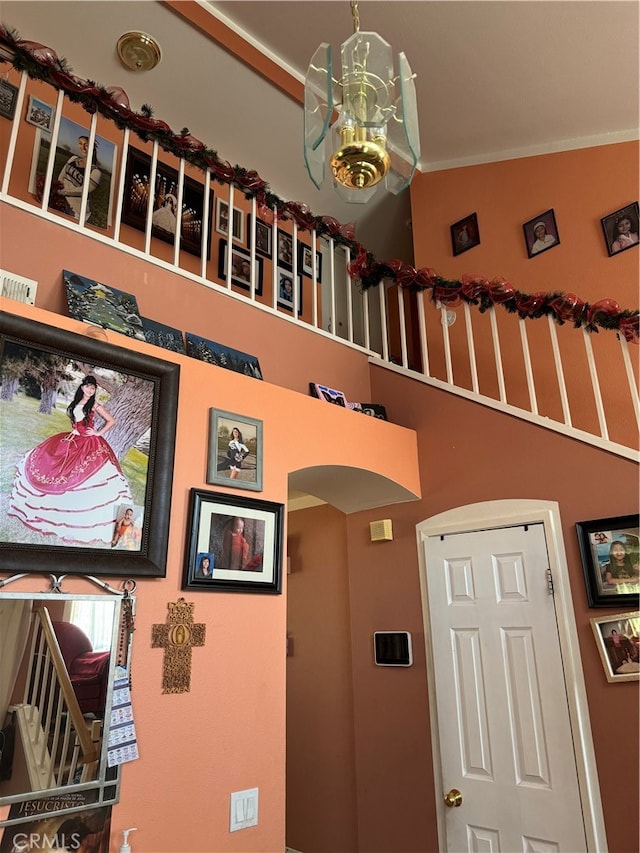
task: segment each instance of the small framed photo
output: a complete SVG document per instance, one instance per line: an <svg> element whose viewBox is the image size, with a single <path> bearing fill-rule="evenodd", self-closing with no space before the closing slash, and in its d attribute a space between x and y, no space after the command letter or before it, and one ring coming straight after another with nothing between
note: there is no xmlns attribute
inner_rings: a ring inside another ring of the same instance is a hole
<svg viewBox="0 0 640 853"><path fill-rule="evenodd" d="M605 673L608 682L639 681L640 675L640 611L629 611L620 613L591 618L590 620Z"/></svg>
<svg viewBox="0 0 640 853"><path fill-rule="evenodd" d="M234 245L231 251L231 282L245 289L251 289L251 256L249 252ZM226 281L227 275L227 248L228 244L226 240L220 239L219 244L218 265L218 276L222 281ZM261 295L263 287L263 260L259 257L254 257L254 279L256 295Z"/></svg>
<svg viewBox="0 0 640 853"><path fill-rule="evenodd" d="M640 520L638 514L576 523L589 607L639 606L640 580Z"/></svg>
<svg viewBox="0 0 640 853"><path fill-rule="evenodd" d="M290 267L293 265L293 240L291 235L283 231L278 231L278 246L277 257L278 263Z"/></svg>
<svg viewBox="0 0 640 853"><path fill-rule="evenodd" d="M55 112L55 108L51 105L31 95L25 118L28 123L45 130L50 130L52 125Z"/></svg>
<svg viewBox="0 0 640 853"><path fill-rule="evenodd" d="M345 394L341 390L332 389L323 385L315 383L310 383L310 392L312 396L329 403L345 408L349 407Z"/></svg>
<svg viewBox="0 0 640 853"><path fill-rule="evenodd" d="M182 589L189 590L280 594L282 577L284 505L231 494L217 493L191 488L189 504L189 525L184 565ZM205 554L208 558L211 577L198 576Z"/></svg>
<svg viewBox="0 0 640 853"><path fill-rule="evenodd" d="M15 86L4 79L0 79L0 116L11 120L14 118L19 88Z"/></svg>
<svg viewBox="0 0 640 853"><path fill-rule="evenodd" d="M292 311L294 306L293 275L291 271L287 268L277 267L278 283L278 292L277 305L286 309ZM302 314L302 277L299 273L297 276L298 294L298 315Z"/></svg>
<svg viewBox="0 0 640 853"><path fill-rule="evenodd" d="M229 206L228 202L217 196L216 203L216 212L215 227L217 232L228 236L229 228L228 229L229 219ZM233 240L240 243L244 244L244 219L242 211L238 208L233 208Z"/></svg>
<svg viewBox="0 0 640 853"><path fill-rule="evenodd" d="M262 437L262 421L238 414L210 408L207 483L216 484L258 491L262 491L262 470L263 466Z"/></svg>
<svg viewBox="0 0 640 853"><path fill-rule="evenodd" d="M523 228L528 257L531 258L560 244L560 240L553 209L549 209L543 213L536 216L524 224Z"/></svg>
<svg viewBox="0 0 640 853"><path fill-rule="evenodd" d="M454 256L458 255L480 244L480 239L477 218L476 212L462 219L450 226L452 246Z"/></svg>
<svg viewBox="0 0 640 853"><path fill-rule="evenodd" d="M301 271L305 276L313 277L313 252L312 247L300 243L299 248L299 258L298 263ZM316 250L315 256L316 258L316 282L322 282L322 254Z"/></svg>
<svg viewBox="0 0 640 853"><path fill-rule="evenodd" d="M637 201L606 216L601 219L606 244L609 256L619 253L634 246L638 246L639 240L639 205Z"/></svg>
<svg viewBox="0 0 640 853"><path fill-rule="evenodd" d="M272 227L262 220L256 217L255 241L256 240L255 252L267 258L272 258ZM247 234L251 235L251 223L252 216L249 212L247 216ZM249 248L251 248L251 236L249 237Z"/></svg>

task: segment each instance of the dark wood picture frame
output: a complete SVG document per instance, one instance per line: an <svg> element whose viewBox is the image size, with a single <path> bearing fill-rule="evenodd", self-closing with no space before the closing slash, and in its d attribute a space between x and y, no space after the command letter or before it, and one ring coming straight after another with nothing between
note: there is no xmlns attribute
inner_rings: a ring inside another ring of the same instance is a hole
<svg viewBox="0 0 640 853"><path fill-rule="evenodd" d="M42 415L38 415L38 382L25 370L13 386L30 391L14 401L2 400L4 427L0 436L0 566L4 572L22 572L165 577L173 474L175 435L180 368L178 364L167 362L121 347L4 312L0 316L0 365L11 364L13 374L27 358L39 357L44 364L58 365L61 386L79 374L93 373L99 380L106 375L119 383L118 411L126 412L134 399L144 410L139 416L141 434L132 439L132 445L141 442L148 448L146 470L138 489L140 500L135 499L132 487L133 503L142 507L141 534L136 550L122 550L108 542L98 546L78 544L53 544L51 535L28 528L22 519L7 516L17 465L26 454L45 439L60 433L60 423L66 420L64 401L60 402L57 423L42 425ZM19 406L22 414L16 409L13 418L16 426L12 431L10 406ZM139 457L144 454L134 446L138 466L144 462Z"/></svg>
<svg viewBox="0 0 640 853"><path fill-rule="evenodd" d="M218 493L193 488L190 492L189 505L189 525L187 536L182 588L186 590L280 594L282 579L284 505L233 494ZM231 530L239 530L234 524L237 518L244 522L242 531L235 533L236 539L231 545ZM202 576L202 559L208 557L211 575Z"/></svg>
<svg viewBox="0 0 640 853"><path fill-rule="evenodd" d="M593 520L576 523L576 527L585 580L588 602L590 607L617 607L621 606L638 607L640 603L640 579L638 572L640 537L640 520L638 515L631 515ZM620 542L627 554L618 564L615 557L623 555L619 547L614 548L614 543ZM629 575L628 583L624 578Z"/></svg>
<svg viewBox="0 0 640 853"><path fill-rule="evenodd" d="M639 245L639 203L636 201L603 217L601 222L609 257L617 254ZM619 224L626 221L630 224L623 231L619 229Z"/></svg>
<svg viewBox="0 0 640 853"><path fill-rule="evenodd" d="M523 224L523 229L528 258L533 258L561 244L553 208L548 210L537 215ZM538 233L535 232L539 229Z"/></svg>
<svg viewBox="0 0 640 853"><path fill-rule="evenodd" d="M15 113L19 88L3 79L0 79L0 116L8 119L13 120Z"/></svg>
<svg viewBox="0 0 640 853"><path fill-rule="evenodd" d="M258 217L256 217L256 234L255 236L256 242L255 253L269 259L272 258L273 227ZM248 244L251 250L252 232L251 228L252 224L252 213L247 213L247 224Z"/></svg>
<svg viewBox="0 0 640 853"><path fill-rule="evenodd" d="M282 230L278 230L277 237L277 260L278 264L287 267L292 267L293 263L293 236L287 232Z"/></svg>
<svg viewBox="0 0 640 853"><path fill-rule="evenodd" d="M450 225L452 248L454 257L480 244L480 238L477 217L475 212Z"/></svg>
<svg viewBox="0 0 640 853"><path fill-rule="evenodd" d="M231 282L239 287L247 290L251 290L251 254L245 249L232 244L231 269ZM218 263L218 278L225 283L227 279L227 240L220 238L219 242ZM263 294L263 258L254 255L255 285L255 293L258 297Z"/></svg>
<svg viewBox="0 0 640 853"><path fill-rule="evenodd" d="M128 151L122 212L122 222L142 231L146 231L149 190L149 180L152 159L148 154L130 146ZM175 241L175 234L179 172L158 160L155 179L154 210L152 217L151 235L173 245ZM202 231L204 212L204 185L185 174L183 188L180 249L201 258L202 248ZM211 228L208 227L206 259L210 259L211 243ZM213 189L209 186L209 224L213 209Z"/></svg>

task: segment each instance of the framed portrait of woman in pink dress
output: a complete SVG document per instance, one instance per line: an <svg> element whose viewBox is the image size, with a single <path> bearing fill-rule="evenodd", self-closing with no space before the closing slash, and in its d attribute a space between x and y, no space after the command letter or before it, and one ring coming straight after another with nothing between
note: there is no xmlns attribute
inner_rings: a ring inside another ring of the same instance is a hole
<svg viewBox="0 0 640 853"><path fill-rule="evenodd" d="M0 438L0 559L3 571L158 576L166 575L166 553L173 466L179 366L89 337L55 328L4 312L0 318L0 415L3 426Z"/></svg>

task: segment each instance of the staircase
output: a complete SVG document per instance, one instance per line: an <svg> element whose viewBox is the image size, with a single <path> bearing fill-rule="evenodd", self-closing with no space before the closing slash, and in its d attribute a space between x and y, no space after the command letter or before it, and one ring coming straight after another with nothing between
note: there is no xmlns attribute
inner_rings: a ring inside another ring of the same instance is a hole
<svg viewBox="0 0 640 853"><path fill-rule="evenodd" d="M91 781L95 778L99 759L102 721L85 719L78 704L53 628L48 610L44 605L35 609L26 685L23 702L10 706L9 711L15 715L17 731L22 747L31 791L38 791Z"/></svg>

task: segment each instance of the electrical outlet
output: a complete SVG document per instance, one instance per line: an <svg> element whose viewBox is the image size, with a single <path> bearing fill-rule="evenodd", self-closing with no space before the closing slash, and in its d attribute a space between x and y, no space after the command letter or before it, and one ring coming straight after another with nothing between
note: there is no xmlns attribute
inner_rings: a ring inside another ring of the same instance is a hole
<svg viewBox="0 0 640 853"><path fill-rule="evenodd" d="M259 788L254 788L231 793L230 798L230 831L232 832L258 825L258 800Z"/></svg>

